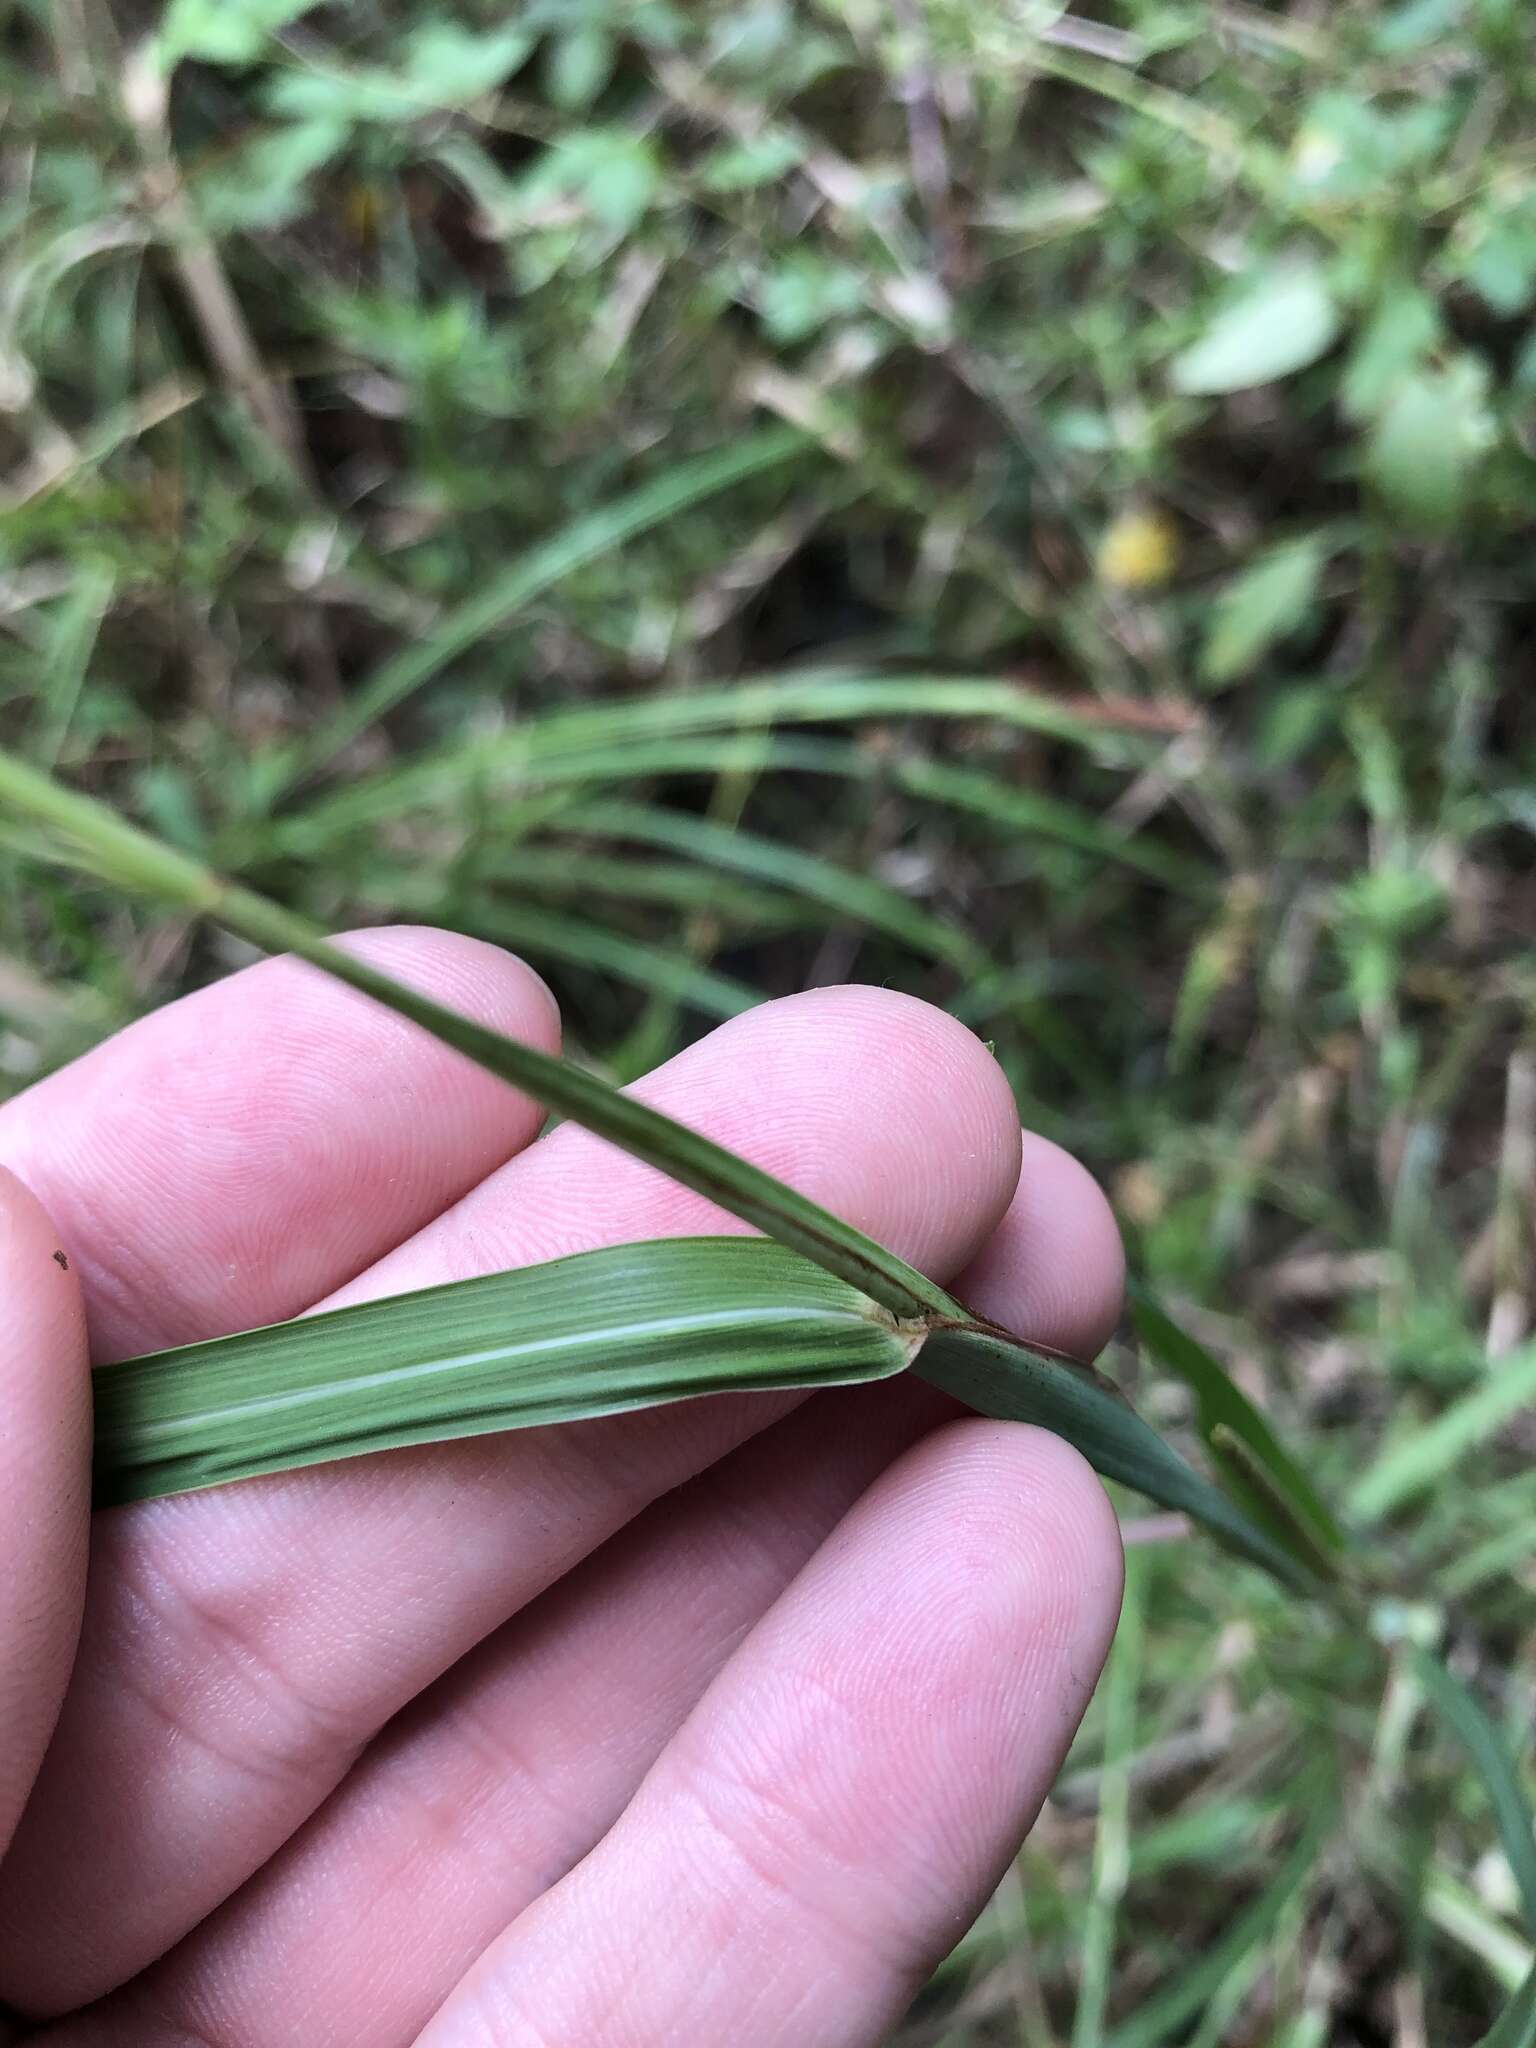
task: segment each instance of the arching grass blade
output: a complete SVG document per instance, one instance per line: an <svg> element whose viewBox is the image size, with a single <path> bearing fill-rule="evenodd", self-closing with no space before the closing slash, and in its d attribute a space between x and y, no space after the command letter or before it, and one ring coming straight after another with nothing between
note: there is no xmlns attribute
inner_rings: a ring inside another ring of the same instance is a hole
<svg viewBox="0 0 1536 2048"><path fill-rule="evenodd" d="M323 766L346 743L417 690L449 662L502 625L561 579L643 531L755 474L783 464L810 445L795 429L772 426L682 463L613 502L574 521L521 556L483 590L457 607L375 672L302 752L297 773Z"/></svg>
<svg viewBox="0 0 1536 2048"><path fill-rule="evenodd" d="M261 947L292 952L409 1019L503 1079L706 1197L880 1305L896 1321L933 1334L921 1363L923 1375L986 1414L1044 1425L1073 1442L1103 1475L1137 1488L1162 1505L1188 1512L1234 1549L1293 1586L1307 1588L1307 1578L1246 1514L1197 1474L1094 1372L981 1325L943 1290L890 1251L748 1162L566 1061L536 1051L443 1007L327 942L309 923L246 889L237 888L89 798L70 792L13 757L0 753L0 799L29 823L42 824L61 843L60 858L218 920Z"/></svg>

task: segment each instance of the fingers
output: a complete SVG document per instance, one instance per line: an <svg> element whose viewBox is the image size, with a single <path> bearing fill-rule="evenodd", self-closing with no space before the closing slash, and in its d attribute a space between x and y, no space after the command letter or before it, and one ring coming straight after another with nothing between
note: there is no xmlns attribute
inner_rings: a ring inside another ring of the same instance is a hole
<svg viewBox="0 0 1536 2048"><path fill-rule="evenodd" d="M291 958L262 963L159 1011L0 1109L0 1156L41 1198L78 1257L98 1360L293 1316L386 1252L536 1135L542 1110L395 1015ZM559 1045L554 1001L532 970L496 947L451 933L405 927L351 935L346 948L484 1022L550 1051Z"/></svg>
<svg viewBox="0 0 1536 2048"><path fill-rule="evenodd" d="M664 1500L454 1670L381 1738L300 1834L213 1919L152 1972L63 2036L59 2048L94 2048L127 2037L143 2048L170 2048L190 2037L224 2048L281 2048L300 2033L365 2037L378 2048L409 2042L493 1936L599 1840L726 1656L890 1459L958 1409L934 1390L913 1381L821 1395ZM1108 1207L1071 1157L1026 1134L1019 1196L967 1274L984 1276L987 1313L1018 1312L1021 1331L1061 1348L1089 1352L1116 1308L1120 1263ZM323 1954L308 1937L317 1920L330 1930Z"/></svg>
<svg viewBox="0 0 1536 2048"><path fill-rule="evenodd" d="M52 1221L23 1186L0 1168L0 1413L0 1854L4 1851L52 1730L75 1648L83 1593L89 1506L90 1407L84 1319L77 1280Z"/></svg>
<svg viewBox="0 0 1536 2048"><path fill-rule="evenodd" d="M728 1655L888 1461L930 1426L945 1398L915 1380L818 1396L646 1512L588 1562L465 1659L382 1735L309 1824L222 1909L159 1965L54 2037L54 2048L181 2048L190 2038L213 2048L284 2048L297 2039L362 2039L375 2048L406 2048L489 1942L598 1841Z"/></svg>
<svg viewBox="0 0 1536 2048"><path fill-rule="evenodd" d="M729 2040L743 2048L847 2048L884 2039L926 1974L979 1908L1035 1815L1083 1710L1112 1634L1121 1583L1117 1532L1106 1500L1083 1461L1052 1436L974 1419L944 1427L904 1457L872 1489L715 1681L614 1828L584 1863L511 1924L419 2038L419 2048L536 2048L554 2041L602 2041L606 2048L652 2048L660 2041Z"/></svg>
<svg viewBox="0 0 1536 2048"><path fill-rule="evenodd" d="M0 1996L41 2011L74 2005L108 1988L161 1952L267 1860L333 1786L377 1727L466 1651L646 1505L783 1411L770 1397L747 1397L323 1468L97 1518L99 1561L77 1675L52 1753L0 1885ZM1018 1130L1006 1082L976 1040L940 1012L864 988L769 1004L728 1026L650 1079L649 1098L741 1149L942 1275L970 1257L1004 1209L1017 1180ZM570 1126L519 1156L368 1277L379 1292L606 1242L727 1226L717 1211Z"/></svg>

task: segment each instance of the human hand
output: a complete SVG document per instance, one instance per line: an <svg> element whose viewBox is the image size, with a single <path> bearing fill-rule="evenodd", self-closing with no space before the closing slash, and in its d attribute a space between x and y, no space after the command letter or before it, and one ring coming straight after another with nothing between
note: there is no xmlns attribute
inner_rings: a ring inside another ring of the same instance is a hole
<svg viewBox="0 0 1536 2048"><path fill-rule="evenodd" d="M1121 1565L1113 1515L1082 1459L1048 1434L971 1417L917 1380L814 1395L749 1395L361 1459L98 1515L77 1653L88 1478L84 1303L98 1360L605 1244L738 1227L701 1199L570 1125L535 1144L539 1110L408 1024L293 961L273 961L165 1009L0 1111L0 1359L0 1847L21 1814L0 1871L0 2000L39 2020L50 2048L389 2048L658 2048L666 2042L821 2048L878 2041L981 1904L1032 1821L1097 1677L1117 1612ZM646 1098L789 1180L1025 1336L1091 1354L1117 1318L1123 1267L1112 1219L1088 1175L1041 1139L1021 1140L1004 1076L962 1026L907 997L850 987L770 1003L717 1031L640 1084ZM347 942L380 967L503 1030L554 1050L559 1024L537 977L490 945L404 928Z"/></svg>

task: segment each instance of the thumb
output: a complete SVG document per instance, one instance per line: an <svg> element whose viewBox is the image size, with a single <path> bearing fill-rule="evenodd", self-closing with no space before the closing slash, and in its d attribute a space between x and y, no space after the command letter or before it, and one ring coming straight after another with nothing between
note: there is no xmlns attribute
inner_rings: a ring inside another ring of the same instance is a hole
<svg viewBox="0 0 1536 2048"><path fill-rule="evenodd" d="M9 1841L54 1724L75 1649L81 1614L89 1523L90 1399L85 1321L78 1284L47 1214L21 1182L0 1167L0 1853Z"/></svg>

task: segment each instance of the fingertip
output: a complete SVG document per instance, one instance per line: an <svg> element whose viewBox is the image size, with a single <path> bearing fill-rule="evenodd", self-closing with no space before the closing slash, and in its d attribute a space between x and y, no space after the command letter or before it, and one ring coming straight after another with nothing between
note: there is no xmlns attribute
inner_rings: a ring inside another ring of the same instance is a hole
<svg viewBox="0 0 1536 2048"><path fill-rule="evenodd" d="M55 1226L40 1202L16 1175L0 1167L0 1350L0 1720L0 1852L5 1848L56 1716L76 1644L83 1597L89 1505L90 1405L85 1320L78 1280Z"/></svg>
<svg viewBox="0 0 1536 2048"><path fill-rule="evenodd" d="M546 981L526 960L493 942L459 931L418 924L405 923L357 928L335 935L335 945L450 1007L548 1052L560 1051L562 1023L558 1002Z"/></svg>
<svg viewBox="0 0 1536 2048"><path fill-rule="evenodd" d="M966 1026L933 1005L887 988L849 984L810 990L763 1004L731 1022L640 1087L689 1121L692 1095L709 1098L708 1129L939 1278L947 1277L984 1242L1017 1185L1020 1155L1017 1110L1006 1077L985 1046ZM739 1103L725 1120L716 1105L722 1064L735 1076Z"/></svg>
<svg viewBox="0 0 1536 2048"><path fill-rule="evenodd" d="M1123 1586L1123 1555L1118 1519L1094 1469L1072 1445L1046 1428L964 1415L931 1432L893 1467L885 1482L893 1527L931 1523L935 1551L946 1558L947 1598L974 1638L976 1616L991 1615L1002 1637L1029 1659L1054 1672L1065 1669L1081 1681L1075 1712L1081 1711L1102 1664L1117 1619Z"/></svg>
<svg viewBox="0 0 1536 2048"><path fill-rule="evenodd" d="M1092 1175L1072 1155L1045 1138L1025 1132L1018 1181L1007 1209L988 1241L954 1284L967 1305L1024 1338L1091 1360L1115 1331L1123 1310L1126 1267L1122 1239L1108 1200Z"/></svg>

